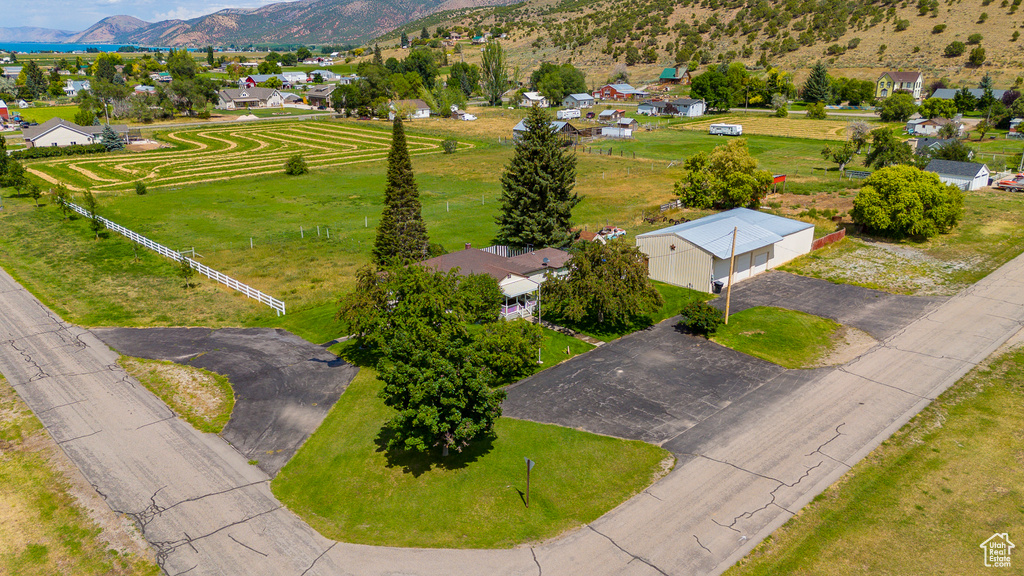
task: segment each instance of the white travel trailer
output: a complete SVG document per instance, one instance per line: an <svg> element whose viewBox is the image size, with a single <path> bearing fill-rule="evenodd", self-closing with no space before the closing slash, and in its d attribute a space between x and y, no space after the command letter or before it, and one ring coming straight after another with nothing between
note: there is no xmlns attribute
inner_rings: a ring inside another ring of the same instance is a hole
<svg viewBox="0 0 1024 576"><path fill-rule="evenodd" d="M711 124L709 127L709 135L719 135L738 136L742 135L742 125L734 124Z"/></svg>
<svg viewBox="0 0 1024 576"><path fill-rule="evenodd" d="M579 109L563 109L556 112L556 118L559 120L577 119L581 117L581 113Z"/></svg>

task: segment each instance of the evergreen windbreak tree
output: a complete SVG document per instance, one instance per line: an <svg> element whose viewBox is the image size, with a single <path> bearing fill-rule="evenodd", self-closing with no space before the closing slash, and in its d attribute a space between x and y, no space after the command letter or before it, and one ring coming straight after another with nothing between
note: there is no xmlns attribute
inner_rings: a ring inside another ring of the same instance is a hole
<svg viewBox="0 0 1024 576"><path fill-rule="evenodd" d="M111 151L120 150L124 148L124 144L122 140L108 123L103 128L101 132L101 142L108 152Z"/></svg>
<svg viewBox="0 0 1024 576"><path fill-rule="evenodd" d="M393 125L393 140L388 159L385 194L385 205L381 221L377 229L377 234L373 254L375 262L380 265L409 263L423 260L428 256L429 241L425 225L422 219L421 206L412 168L402 121L397 113Z"/></svg>
<svg viewBox="0 0 1024 576"><path fill-rule="evenodd" d="M826 66L819 60L812 68L810 75L804 85L802 97L805 101L814 103L819 102L829 103L832 98L832 87L828 77Z"/></svg>
<svg viewBox="0 0 1024 576"><path fill-rule="evenodd" d="M576 237L570 229L571 211L581 200L574 191L576 172L576 156L563 147L559 136L551 126L549 116L541 109L533 107L524 121L527 131L516 144L514 155L502 174L502 208L497 220L499 228L497 241L511 246L568 247Z"/></svg>

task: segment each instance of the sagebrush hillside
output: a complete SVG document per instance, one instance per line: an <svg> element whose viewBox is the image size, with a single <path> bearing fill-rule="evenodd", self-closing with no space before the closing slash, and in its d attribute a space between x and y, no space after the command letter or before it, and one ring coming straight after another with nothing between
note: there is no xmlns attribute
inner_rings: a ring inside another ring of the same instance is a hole
<svg viewBox="0 0 1024 576"><path fill-rule="evenodd" d="M379 39L385 45L393 44L400 32L417 32L422 25L474 34L491 30L507 33L504 42L513 63L528 69L544 61L571 61L588 72L588 79L598 83L623 68L635 82L656 79L662 68L676 63L738 61L753 66L767 62L800 73L820 58L844 76L872 78L880 69L922 69L927 79L972 80L990 72L998 85L1012 84L1024 65L1023 40L1018 40L1024 17L1019 8L1022 0L978 0L879 2L831 0L765 0L731 1L605 0L591 3L578 0L529 0L520 4L437 14L399 29ZM954 41L965 43L966 50L956 58L943 56L945 46ZM970 51L981 46L986 58L980 67L968 66ZM466 53L465 58L472 62L476 54Z"/></svg>

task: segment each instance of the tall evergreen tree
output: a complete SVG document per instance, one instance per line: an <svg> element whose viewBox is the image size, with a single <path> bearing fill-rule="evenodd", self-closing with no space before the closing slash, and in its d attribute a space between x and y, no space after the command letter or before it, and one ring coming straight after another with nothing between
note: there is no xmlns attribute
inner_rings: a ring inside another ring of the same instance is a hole
<svg viewBox="0 0 1024 576"><path fill-rule="evenodd" d="M819 102L829 103L833 97L831 84L828 77L826 66L820 60L812 68L811 72L803 88L803 98L806 102L810 102L814 103Z"/></svg>
<svg viewBox="0 0 1024 576"><path fill-rule="evenodd" d="M121 150L124 148L124 142L117 134L109 124L105 124L101 132L101 142L108 152L110 151Z"/></svg>
<svg viewBox="0 0 1024 576"><path fill-rule="evenodd" d="M425 259L428 255L429 243L427 232L421 213L421 205L414 177L401 116L396 114L393 125L393 140L388 159L385 194L385 206L377 232L373 255L376 262L381 265L414 262Z"/></svg>
<svg viewBox="0 0 1024 576"><path fill-rule="evenodd" d="M563 148L561 139L550 124L550 118L542 108L532 108L524 121L527 131L517 143L513 157L502 174L502 208L497 220L499 226L498 241L512 246L567 247L576 237L570 230L571 211L581 200L574 191L576 171L576 156Z"/></svg>
<svg viewBox="0 0 1024 576"><path fill-rule="evenodd" d="M382 52L379 45L374 45L373 57L372 61L374 65L380 68L384 68L384 62L382 58Z"/></svg>

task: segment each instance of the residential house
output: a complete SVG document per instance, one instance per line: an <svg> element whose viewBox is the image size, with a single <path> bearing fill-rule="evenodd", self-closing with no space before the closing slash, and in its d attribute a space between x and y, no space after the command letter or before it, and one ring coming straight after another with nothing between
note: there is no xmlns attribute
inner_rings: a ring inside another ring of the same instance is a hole
<svg viewBox="0 0 1024 576"><path fill-rule="evenodd" d="M314 86L306 94L306 99L309 105L315 107L331 108L333 105L332 95L338 85L332 84Z"/></svg>
<svg viewBox="0 0 1024 576"><path fill-rule="evenodd" d="M337 74L337 73L330 70L322 69L318 69L309 73L308 76L310 79L314 79L318 75L320 76L323 82L335 82L341 79L341 75Z"/></svg>
<svg viewBox="0 0 1024 576"><path fill-rule="evenodd" d="M574 108L576 109L589 108L593 106L595 101L594 97L589 94L568 94L563 100L561 105L565 108Z"/></svg>
<svg viewBox="0 0 1024 576"><path fill-rule="evenodd" d="M677 66L664 69L659 78L659 84L679 84L688 85L692 79L692 75L688 70L688 65L677 65Z"/></svg>
<svg viewBox="0 0 1024 576"><path fill-rule="evenodd" d="M506 247L492 247L485 250L475 249L467 243L464 250L456 251L420 262L419 264L432 270L444 272L457 270L459 275L486 274L497 280L505 301L501 310L502 318L509 319L529 316L534 313L542 286L548 273L561 276L566 273L570 256L568 252L553 248L545 248L510 257L505 256L509 253Z"/></svg>
<svg viewBox="0 0 1024 576"><path fill-rule="evenodd" d="M78 81L74 80L67 80L63 90L65 95L69 97L75 97L83 90L87 91L91 89L91 85L89 80Z"/></svg>
<svg viewBox="0 0 1024 576"><path fill-rule="evenodd" d="M5 78L12 79L16 80L20 74L23 68L22 66L3 66L3 72L2 76Z"/></svg>
<svg viewBox="0 0 1024 576"><path fill-rule="evenodd" d="M629 100L640 99L649 97L649 93L634 88L628 84L621 83L619 84L606 84L594 92L593 96L598 99L607 100Z"/></svg>
<svg viewBox="0 0 1024 576"><path fill-rule="evenodd" d="M171 82L173 78L168 72L160 72L158 73L152 73L149 75L150 79L156 82L167 83Z"/></svg>
<svg viewBox="0 0 1024 576"><path fill-rule="evenodd" d="M671 102L672 106L676 109L675 115L681 117L702 117L706 112L706 102L702 99L693 99L681 98Z"/></svg>
<svg viewBox="0 0 1024 576"><path fill-rule="evenodd" d="M272 78L276 78L280 82L282 87L292 87L292 82L283 74L251 74L239 80L239 88L252 88L264 83Z"/></svg>
<svg viewBox="0 0 1024 576"><path fill-rule="evenodd" d="M218 94L218 109L230 110L256 108L281 107L285 101L278 89L259 87L248 87L236 89L223 89Z"/></svg>
<svg viewBox="0 0 1024 576"><path fill-rule="evenodd" d="M931 97L939 99L948 99L950 100L954 98L959 89L949 88L943 88L935 90ZM980 88L969 88L968 91L977 99L982 97L985 91ZM1006 90L993 89L992 94L995 99L1001 101Z"/></svg>
<svg viewBox="0 0 1024 576"><path fill-rule="evenodd" d="M598 120L602 122L613 122L625 116L625 110L617 109L606 109L598 114Z"/></svg>
<svg viewBox="0 0 1024 576"><path fill-rule="evenodd" d="M341 76L338 79L338 83L341 85L353 85L363 78L354 74L349 75Z"/></svg>
<svg viewBox="0 0 1024 576"><path fill-rule="evenodd" d="M299 84L304 84L309 80L305 71L286 71L281 74L285 79L285 83L293 86Z"/></svg>
<svg viewBox="0 0 1024 576"><path fill-rule="evenodd" d="M942 127L951 123L956 127L957 135L962 135L964 131L964 127L959 121L942 118L934 118L924 120L914 125L911 134L919 136L937 136Z"/></svg>
<svg viewBox="0 0 1024 576"><path fill-rule="evenodd" d="M481 44L485 44L487 42L487 38L485 34L480 36L476 36L472 38L472 44L477 45Z"/></svg>
<svg viewBox="0 0 1024 576"><path fill-rule="evenodd" d="M405 117L410 120L424 118L428 118L431 113L430 107L423 100L417 99L410 99L406 100L399 100L393 101L390 105L389 120L394 120L395 114L395 110L401 110L405 111Z"/></svg>
<svg viewBox="0 0 1024 576"><path fill-rule="evenodd" d="M542 95L538 92L525 92L521 101L520 102L520 107L530 107L547 108L549 105L547 98Z"/></svg>
<svg viewBox="0 0 1024 576"><path fill-rule="evenodd" d="M651 279L704 292L713 292L732 282L739 282L776 267L810 251L815 229L812 224L744 208L737 208L636 236L637 247L648 257L649 275ZM730 276L730 256L734 253L735 259Z"/></svg>
<svg viewBox="0 0 1024 576"><path fill-rule="evenodd" d="M303 104L303 98L296 94L288 92L280 92L282 97L284 105L288 105Z"/></svg>
<svg viewBox="0 0 1024 576"><path fill-rule="evenodd" d="M937 174L942 183L954 185L963 190L977 190L988 185L990 171L985 164L934 159L930 161L924 171Z"/></svg>
<svg viewBox="0 0 1024 576"><path fill-rule="evenodd" d="M926 155L937 151L956 141L953 139L927 138L917 138L908 141L917 155ZM973 158L973 150L968 154Z"/></svg>
<svg viewBox="0 0 1024 576"><path fill-rule="evenodd" d="M41 124L24 128L22 131L26 147L61 147L75 145L86 145L100 142L103 126L81 126L69 121L59 118L53 118ZM127 143L128 127L124 125L111 125L112 129Z"/></svg>
<svg viewBox="0 0 1024 576"><path fill-rule="evenodd" d="M906 72L890 71L882 73L876 81L875 98L879 99L883 99L899 91L904 91L910 93L916 101L921 98L921 91L923 84L923 76L921 72Z"/></svg>
<svg viewBox="0 0 1024 576"><path fill-rule="evenodd" d="M134 92L137 94L156 94L156 88L152 86L142 85L138 85L134 87Z"/></svg>
<svg viewBox="0 0 1024 576"><path fill-rule="evenodd" d="M579 136L579 130L566 121L552 121L549 125L552 130L558 134L565 144L578 140ZM528 132L525 122L525 120L521 120L513 129L513 140L518 141L522 136Z"/></svg>
<svg viewBox="0 0 1024 576"><path fill-rule="evenodd" d="M661 116L674 115L676 111L674 106L667 102L657 100L653 101L645 101L639 104L637 108L637 113L641 115L658 117L656 116Z"/></svg>

